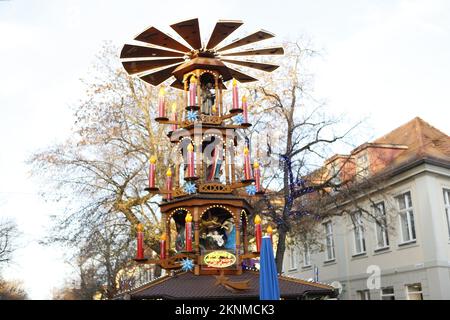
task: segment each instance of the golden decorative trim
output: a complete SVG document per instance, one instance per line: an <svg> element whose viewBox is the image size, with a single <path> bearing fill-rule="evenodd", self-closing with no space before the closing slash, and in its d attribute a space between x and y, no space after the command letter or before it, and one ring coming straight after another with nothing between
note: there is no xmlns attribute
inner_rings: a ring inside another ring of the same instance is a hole
<svg viewBox="0 0 450 320"><path fill-rule="evenodd" d="M202 193L231 193L232 191L230 185L228 185L217 183L207 183L203 184L200 184L199 188L199 192Z"/></svg>
<svg viewBox="0 0 450 320"><path fill-rule="evenodd" d="M173 192L173 197L175 198L185 196L188 194L181 188L176 188Z"/></svg>
<svg viewBox="0 0 450 320"><path fill-rule="evenodd" d="M201 122L207 124L213 124L220 125L222 122L222 120L220 116L209 115L201 114L200 117Z"/></svg>

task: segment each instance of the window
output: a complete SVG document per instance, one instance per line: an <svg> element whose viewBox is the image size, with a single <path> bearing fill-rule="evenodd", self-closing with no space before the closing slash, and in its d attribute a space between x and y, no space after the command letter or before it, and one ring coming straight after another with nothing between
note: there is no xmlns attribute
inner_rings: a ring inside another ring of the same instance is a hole
<svg viewBox="0 0 450 320"><path fill-rule="evenodd" d="M354 242L355 244L354 249L354 253L357 254L361 254L366 252L365 236L363 223L362 220L362 216L360 212L356 212L358 213L354 213L352 217L354 225Z"/></svg>
<svg viewBox="0 0 450 320"><path fill-rule="evenodd" d="M304 244L303 259L303 267L307 267L311 266L311 262L310 251L309 245L306 243Z"/></svg>
<svg viewBox="0 0 450 320"><path fill-rule="evenodd" d="M356 158L357 176L357 179L367 178L369 175L369 166L368 157L367 153L364 153L360 155Z"/></svg>
<svg viewBox="0 0 450 320"><path fill-rule="evenodd" d="M450 237L450 191L449 189L445 189L443 190L444 194L444 200L446 217L448 230L449 239Z"/></svg>
<svg viewBox="0 0 450 320"><path fill-rule="evenodd" d="M402 243L415 242L416 238L414 218L412 206L411 193L407 192L403 194L396 197L399 212L400 224L401 235L402 239Z"/></svg>
<svg viewBox="0 0 450 320"><path fill-rule="evenodd" d="M375 249L380 249L389 247L389 242L387 230L387 224L385 207L384 202L379 202L381 203L378 203L373 206L374 210L374 217L376 218L375 225L376 242L377 248Z"/></svg>
<svg viewBox="0 0 450 320"><path fill-rule="evenodd" d="M334 260L335 258L334 246L333 233L332 222L330 221L324 224L326 237L326 255L327 261Z"/></svg>
<svg viewBox="0 0 450 320"><path fill-rule="evenodd" d="M408 300L423 300L422 288L420 283L416 283L416 284L407 285L406 288L407 301Z"/></svg>
<svg viewBox="0 0 450 320"><path fill-rule="evenodd" d="M370 297L370 291L368 290L359 290L361 291L357 291L357 293L359 300L371 300Z"/></svg>
<svg viewBox="0 0 450 320"><path fill-rule="evenodd" d="M289 252L289 270L295 270L297 268L297 264L296 253L294 248L291 248Z"/></svg>
<svg viewBox="0 0 450 320"><path fill-rule="evenodd" d="M330 171L330 175L331 179L330 180L332 184L338 185L341 183L340 174L340 169L338 166L338 165L337 161L334 161L331 165Z"/></svg>
<svg viewBox="0 0 450 320"><path fill-rule="evenodd" d="M392 286L390 287L386 287L381 289L381 300L395 300L394 290Z"/></svg>

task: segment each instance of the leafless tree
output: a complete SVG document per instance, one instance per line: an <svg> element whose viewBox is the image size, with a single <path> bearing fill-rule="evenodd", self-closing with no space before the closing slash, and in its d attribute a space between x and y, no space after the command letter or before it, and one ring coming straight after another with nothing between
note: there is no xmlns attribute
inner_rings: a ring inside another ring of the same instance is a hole
<svg viewBox="0 0 450 320"><path fill-rule="evenodd" d="M28 299L28 296L25 290L24 290L22 282L18 281L8 281L1 278L0 279L0 300L24 300Z"/></svg>
<svg viewBox="0 0 450 320"><path fill-rule="evenodd" d="M274 192L267 193L255 205L277 228L277 244L276 259L278 271L281 272L288 237L300 233L313 232L313 223L306 223L300 218L305 210L306 195L312 192L316 193L329 187L332 183L332 176L315 184L308 177L322 166L324 161L333 155L336 145L345 146L353 141L353 132L360 122L346 125L343 116L333 115L324 103L314 98L312 92L312 75L308 68L310 60L318 54L302 42L285 43L285 55L280 61L280 70L275 74L261 79L256 86L248 87L248 93L252 98L256 124L248 134L252 137L253 145L257 146L256 157L262 160L264 168L264 187Z"/></svg>
<svg viewBox="0 0 450 320"><path fill-rule="evenodd" d="M4 219L0 221L0 267L5 264L11 261L13 253L17 247L17 242L18 232L17 225L10 219Z"/></svg>

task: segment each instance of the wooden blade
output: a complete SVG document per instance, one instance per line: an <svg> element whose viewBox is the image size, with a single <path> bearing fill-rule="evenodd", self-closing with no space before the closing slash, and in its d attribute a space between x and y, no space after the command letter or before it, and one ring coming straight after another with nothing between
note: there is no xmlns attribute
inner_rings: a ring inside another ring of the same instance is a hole
<svg viewBox="0 0 450 320"><path fill-rule="evenodd" d="M284 51L283 47L272 47L274 48L269 48L250 50L242 51L238 52L234 52L222 54L222 56L243 56L264 55L283 55Z"/></svg>
<svg viewBox="0 0 450 320"><path fill-rule="evenodd" d="M154 27L150 27L140 34L134 38L136 40L167 48L184 52L189 52L190 50L189 48L174 39L168 35L159 30Z"/></svg>
<svg viewBox="0 0 450 320"><path fill-rule="evenodd" d="M221 48L217 49L217 51L223 51L242 46L252 43L260 41L274 37L274 34L268 32L263 30L261 30L252 34L241 39L239 39Z"/></svg>
<svg viewBox="0 0 450 320"><path fill-rule="evenodd" d="M181 22L171 25L171 28L175 30L193 49L201 49L201 41L200 34L199 23L197 18Z"/></svg>
<svg viewBox="0 0 450 320"><path fill-rule="evenodd" d="M241 72L236 70L229 67L228 68L228 69L233 78L234 78L240 82L243 83L256 81L258 80L254 78Z"/></svg>
<svg viewBox="0 0 450 320"><path fill-rule="evenodd" d="M184 86L183 83L178 80L176 80L169 86L179 89L184 90Z"/></svg>
<svg viewBox="0 0 450 320"><path fill-rule="evenodd" d="M216 24L206 47L207 49L211 49L215 47L226 38L233 32L243 24L243 22L241 21L229 21L219 20Z"/></svg>
<svg viewBox="0 0 450 320"><path fill-rule="evenodd" d="M150 74L144 76L140 76L140 79L154 86L158 85L172 76L172 73L179 64L177 64Z"/></svg>
<svg viewBox="0 0 450 320"><path fill-rule="evenodd" d="M136 58L153 57L157 58L158 57L182 57L185 55L182 53L154 48L135 45L125 44L121 52L120 58L124 59L125 58Z"/></svg>
<svg viewBox="0 0 450 320"><path fill-rule="evenodd" d="M221 61L235 64L264 71L268 72L272 72L280 66L276 65L263 63L261 63L250 61L245 61L226 59L221 59Z"/></svg>
<svg viewBox="0 0 450 320"><path fill-rule="evenodd" d="M152 60L130 61L122 62L123 65L125 69L130 75L146 71L153 69L170 65L181 62L185 62L183 58L176 58L172 59L156 59Z"/></svg>

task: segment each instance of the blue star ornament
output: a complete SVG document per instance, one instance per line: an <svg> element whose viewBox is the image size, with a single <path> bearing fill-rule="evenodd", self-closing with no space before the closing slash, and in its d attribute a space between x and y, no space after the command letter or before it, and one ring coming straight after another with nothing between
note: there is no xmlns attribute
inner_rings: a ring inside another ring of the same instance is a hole
<svg viewBox="0 0 450 320"><path fill-rule="evenodd" d="M233 120L236 125L240 125L244 122L244 118L242 114L238 114L237 116L233 117Z"/></svg>
<svg viewBox="0 0 450 320"><path fill-rule="evenodd" d="M191 194L196 193L196 186L195 184L191 182L187 182L184 186L184 192L189 193L187 194Z"/></svg>
<svg viewBox="0 0 450 320"><path fill-rule="evenodd" d="M186 116L187 120L193 122L197 120L198 120L198 112L196 111L188 111Z"/></svg>
<svg viewBox="0 0 450 320"><path fill-rule="evenodd" d="M191 271L194 267L194 265L193 260L189 259L190 258L187 258L183 259L181 263L182 267L182 270L185 271Z"/></svg>
<svg viewBox="0 0 450 320"><path fill-rule="evenodd" d="M257 190L256 191L256 186L254 185L250 185L246 187L246 191L248 195L252 196L255 195Z"/></svg>

